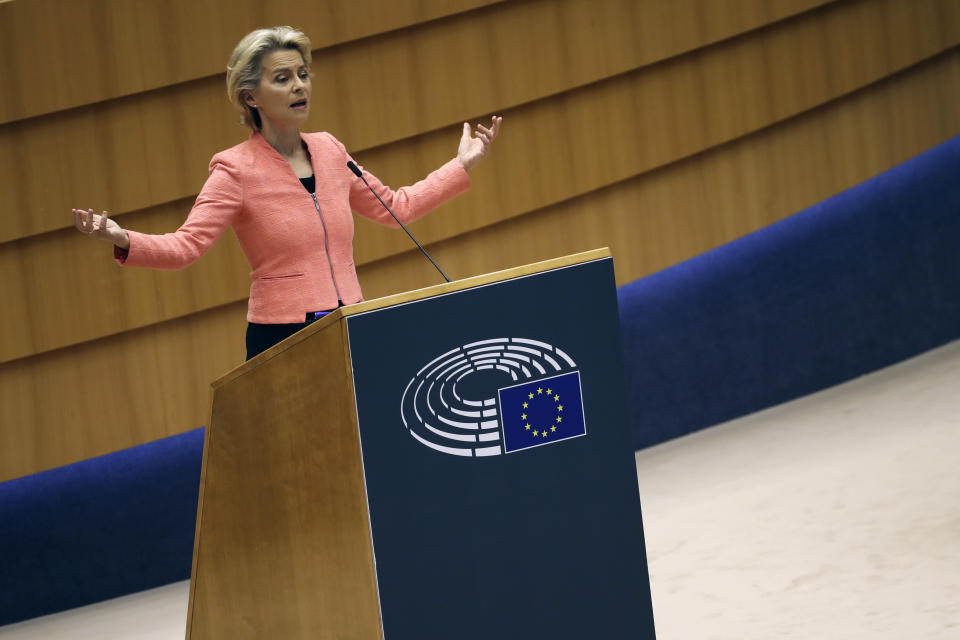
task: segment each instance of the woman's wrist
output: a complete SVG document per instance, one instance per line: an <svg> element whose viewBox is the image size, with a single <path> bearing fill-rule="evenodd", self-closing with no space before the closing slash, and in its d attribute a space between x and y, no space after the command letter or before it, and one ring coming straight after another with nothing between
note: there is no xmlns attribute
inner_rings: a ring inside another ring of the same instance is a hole
<svg viewBox="0 0 960 640"><path fill-rule="evenodd" d="M116 246L125 251L129 250L130 243L129 236L126 230L120 229L118 233L118 238L113 242Z"/></svg>

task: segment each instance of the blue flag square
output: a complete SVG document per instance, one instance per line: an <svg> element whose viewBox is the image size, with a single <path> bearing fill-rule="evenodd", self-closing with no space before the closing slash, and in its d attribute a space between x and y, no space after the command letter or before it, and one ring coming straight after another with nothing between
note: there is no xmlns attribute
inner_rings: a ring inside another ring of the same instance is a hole
<svg viewBox="0 0 960 640"><path fill-rule="evenodd" d="M499 407L505 452L509 453L552 443L586 434L579 371L568 373L498 389Z"/></svg>

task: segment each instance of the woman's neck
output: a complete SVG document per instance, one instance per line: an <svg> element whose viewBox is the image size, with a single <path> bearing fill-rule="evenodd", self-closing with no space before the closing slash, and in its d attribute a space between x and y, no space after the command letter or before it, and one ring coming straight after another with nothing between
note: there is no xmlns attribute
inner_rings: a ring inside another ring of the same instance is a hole
<svg viewBox="0 0 960 640"><path fill-rule="evenodd" d="M299 128L280 130L271 126L266 121L260 132L267 142L283 157L288 158L298 153L302 146Z"/></svg>

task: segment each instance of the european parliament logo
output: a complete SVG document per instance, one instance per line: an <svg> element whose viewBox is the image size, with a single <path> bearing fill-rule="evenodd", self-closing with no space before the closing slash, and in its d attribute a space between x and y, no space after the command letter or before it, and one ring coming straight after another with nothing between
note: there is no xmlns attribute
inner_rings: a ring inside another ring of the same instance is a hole
<svg viewBox="0 0 960 640"><path fill-rule="evenodd" d="M470 457L492 456L543 446L586 435L586 429L579 371L573 359L559 348L541 341L522 338L496 338L466 344L439 355L422 367L406 386L401 401L401 415L404 425L412 437L425 446L447 454Z"/></svg>

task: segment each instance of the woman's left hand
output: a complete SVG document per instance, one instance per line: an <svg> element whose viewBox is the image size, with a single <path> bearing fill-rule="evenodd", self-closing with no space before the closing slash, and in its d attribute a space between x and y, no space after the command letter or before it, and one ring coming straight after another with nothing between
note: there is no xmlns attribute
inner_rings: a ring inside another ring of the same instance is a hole
<svg viewBox="0 0 960 640"><path fill-rule="evenodd" d="M469 123L464 123L463 133L460 141L457 158L467 171L488 153L491 145L497 136L502 122L502 117L492 116L492 124L489 129L479 124L473 137Z"/></svg>

